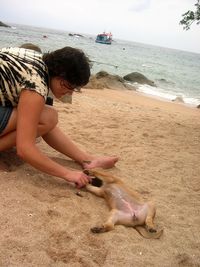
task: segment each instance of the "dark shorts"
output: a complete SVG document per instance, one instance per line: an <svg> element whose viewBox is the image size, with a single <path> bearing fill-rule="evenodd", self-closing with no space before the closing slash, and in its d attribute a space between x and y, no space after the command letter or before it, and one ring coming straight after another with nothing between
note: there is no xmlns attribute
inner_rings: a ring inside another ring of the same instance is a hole
<svg viewBox="0 0 200 267"><path fill-rule="evenodd" d="M8 123L10 117L13 110L13 107L4 107L0 106L0 135L6 127Z"/></svg>

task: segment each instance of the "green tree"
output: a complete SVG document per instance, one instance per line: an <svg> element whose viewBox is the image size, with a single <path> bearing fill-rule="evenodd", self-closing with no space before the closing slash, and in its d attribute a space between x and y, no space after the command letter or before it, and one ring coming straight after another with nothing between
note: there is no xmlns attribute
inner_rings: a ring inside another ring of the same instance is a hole
<svg viewBox="0 0 200 267"><path fill-rule="evenodd" d="M197 0L197 3L195 4L196 10L194 11L189 10L181 16L184 18L180 21L180 24L183 25L183 29L185 30L189 30L192 23L196 21L196 24L200 24L200 0Z"/></svg>

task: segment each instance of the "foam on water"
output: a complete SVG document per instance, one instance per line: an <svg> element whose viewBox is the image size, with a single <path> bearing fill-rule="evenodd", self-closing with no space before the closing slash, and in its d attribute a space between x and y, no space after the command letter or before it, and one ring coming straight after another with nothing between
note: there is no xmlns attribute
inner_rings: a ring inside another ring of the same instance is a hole
<svg viewBox="0 0 200 267"><path fill-rule="evenodd" d="M184 96L186 95L179 93L180 94L176 94L173 92L168 91L168 92L162 88L158 87L154 87L144 84L145 85L135 84L137 88L137 91L141 92L150 96L161 99L169 101L173 101L178 97L180 97L183 101L184 103L194 107L199 105L200 104L200 100L195 98L189 97Z"/></svg>

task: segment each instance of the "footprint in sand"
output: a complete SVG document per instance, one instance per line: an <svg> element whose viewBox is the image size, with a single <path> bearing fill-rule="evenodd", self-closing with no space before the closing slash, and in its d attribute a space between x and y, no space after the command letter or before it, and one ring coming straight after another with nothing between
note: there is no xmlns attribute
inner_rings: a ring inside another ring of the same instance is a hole
<svg viewBox="0 0 200 267"><path fill-rule="evenodd" d="M73 243L73 239L67 232L63 231L57 231L50 235L48 242L48 247L46 250L46 252L51 259L55 262L61 261L65 263L68 263L71 259L75 258L76 254L76 250L72 248L69 248L72 246L69 244Z"/></svg>
<svg viewBox="0 0 200 267"><path fill-rule="evenodd" d="M55 210L50 209L46 211L48 212L47 213L50 218L59 217L61 217L61 213Z"/></svg>

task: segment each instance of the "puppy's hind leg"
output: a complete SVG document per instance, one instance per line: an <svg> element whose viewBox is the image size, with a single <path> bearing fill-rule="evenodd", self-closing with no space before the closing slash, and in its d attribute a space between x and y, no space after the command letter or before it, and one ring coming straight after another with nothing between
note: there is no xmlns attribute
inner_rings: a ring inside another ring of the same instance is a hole
<svg viewBox="0 0 200 267"><path fill-rule="evenodd" d="M108 219L103 225L99 226L98 226L91 228L91 232L96 233L102 233L110 231L114 229L114 227L118 220L118 210L112 209L110 213L110 215Z"/></svg>
<svg viewBox="0 0 200 267"><path fill-rule="evenodd" d="M156 209L154 203L152 202L148 202L147 205L148 205L148 209L147 216L145 221L145 225L148 232L155 232L157 231L153 221L156 213Z"/></svg>

